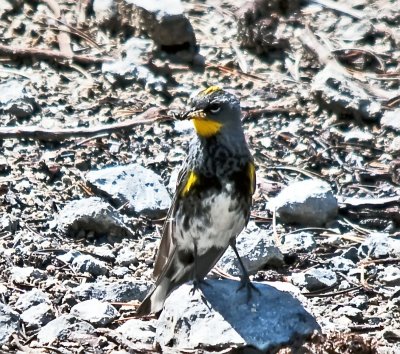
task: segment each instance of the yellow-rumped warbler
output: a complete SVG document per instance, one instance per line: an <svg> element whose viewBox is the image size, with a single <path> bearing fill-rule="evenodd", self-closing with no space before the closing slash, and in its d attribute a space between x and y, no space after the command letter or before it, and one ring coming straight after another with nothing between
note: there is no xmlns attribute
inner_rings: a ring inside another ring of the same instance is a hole
<svg viewBox="0 0 400 354"><path fill-rule="evenodd" d="M161 241L154 269L155 285L137 310L138 315L160 312L167 297L175 288L190 280L194 280L194 287L198 285L221 257L229 245L231 245L239 261L242 273L241 287L247 286L249 296L252 286L250 280L236 249L236 238L248 222L256 180L253 159L248 148L242 128L240 102L236 97L217 86L212 86L198 93L191 101L191 109L181 117L193 121L196 134L190 145L189 153L179 174L175 195L164 225Z"/></svg>

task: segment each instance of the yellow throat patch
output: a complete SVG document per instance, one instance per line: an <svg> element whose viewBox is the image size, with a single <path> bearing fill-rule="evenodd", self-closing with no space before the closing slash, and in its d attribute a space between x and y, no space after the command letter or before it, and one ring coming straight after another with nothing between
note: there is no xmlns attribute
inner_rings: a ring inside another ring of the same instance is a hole
<svg viewBox="0 0 400 354"><path fill-rule="evenodd" d="M222 124L216 121L203 118L199 119L193 118L193 123L196 131L199 136L207 138L212 136L216 134L221 130Z"/></svg>

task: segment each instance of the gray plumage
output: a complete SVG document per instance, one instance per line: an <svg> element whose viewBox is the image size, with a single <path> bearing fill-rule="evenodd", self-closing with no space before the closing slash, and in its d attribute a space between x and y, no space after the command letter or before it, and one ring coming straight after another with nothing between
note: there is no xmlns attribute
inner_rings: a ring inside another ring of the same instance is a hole
<svg viewBox="0 0 400 354"><path fill-rule="evenodd" d="M253 161L246 142L241 124L240 104L235 96L216 87L212 87L199 93L191 102L192 109L185 114L186 118L193 119L197 133L191 142L188 156L179 175L176 192L165 222L161 241L154 269L155 285L137 311L138 315L161 312L165 300L172 290L191 279L197 286L214 266L230 244L237 254L235 239L245 226L249 218L252 196L255 186L255 178ZM248 276L239 258L243 273L242 284L251 287Z"/></svg>

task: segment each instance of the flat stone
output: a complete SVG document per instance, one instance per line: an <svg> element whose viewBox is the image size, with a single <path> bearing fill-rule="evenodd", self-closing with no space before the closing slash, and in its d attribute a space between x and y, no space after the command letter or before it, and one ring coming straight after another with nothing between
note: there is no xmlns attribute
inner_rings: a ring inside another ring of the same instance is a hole
<svg viewBox="0 0 400 354"><path fill-rule="evenodd" d="M25 87L25 84L20 81L16 80L9 80L0 84L0 113L5 114L9 114L14 116L18 118L28 118L33 115L36 111L38 107L34 99L27 91Z"/></svg>
<svg viewBox="0 0 400 354"><path fill-rule="evenodd" d="M372 233L360 246L358 250L358 254L361 259L366 257L375 259L379 258L383 258L391 256L394 257L400 256L400 240L395 239L388 236L388 234L382 233Z"/></svg>
<svg viewBox="0 0 400 354"><path fill-rule="evenodd" d="M103 275L107 274L108 270L106 263L97 259L90 255L78 255L72 262L72 267L77 271L82 273L87 272L93 275L94 276Z"/></svg>
<svg viewBox="0 0 400 354"><path fill-rule="evenodd" d="M271 265L275 266L283 264L283 255L277 246L275 246L271 232L260 228L253 222L249 222L247 228L236 238L236 244L239 254L246 269L249 274L253 274L267 265ZM241 273L238 261L233 249L230 246L216 265L228 273L235 276L239 276Z"/></svg>
<svg viewBox="0 0 400 354"><path fill-rule="evenodd" d="M82 301L94 298L100 300L111 302L127 302L133 300L137 300L141 301L144 299L152 285L152 282L145 282L141 281L133 282L122 281L120 282L107 283L103 282L91 283L86 283L72 289L71 292L76 299Z"/></svg>
<svg viewBox="0 0 400 354"><path fill-rule="evenodd" d="M311 179L293 183L282 190L276 198L272 199L268 205L271 211L275 210L280 220L285 223L291 223L300 224L306 226L323 226L328 222L336 218L338 210L338 204L328 183L317 179Z"/></svg>
<svg viewBox="0 0 400 354"><path fill-rule="evenodd" d="M337 278L336 273L332 271L327 269L319 268L312 268L305 272L297 273L292 274L292 281L296 286L303 287L310 291L314 291L323 289L335 285L337 282Z"/></svg>
<svg viewBox="0 0 400 354"><path fill-rule="evenodd" d="M38 305L44 303L50 303L50 301L48 295L41 290L34 288L33 289L19 296L17 301L15 304L15 308L19 310L20 311L24 311L30 308L30 307Z"/></svg>
<svg viewBox="0 0 400 354"><path fill-rule="evenodd" d="M50 344L57 340L62 341L68 340L70 336L78 334L89 334L94 332L95 328L90 324L86 322L82 321L71 315L63 315L51 321L40 330L37 335L37 340L42 344Z"/></svg>
<svg viewBox="0 0 400 354"><path fill-rule="evenodd" d="M104 326L110 323L118 317L119 315L118 311L111 305L105 302L100 301L97 299L90 299L77 304L71 308L70 314L79 318L82 320L89 322L95 326Z"/></svg>
<svg viewBox="0 0 400 354"><path fill-rule="evenodd" d="M126 226L122 217L118 211L108 203L104 202L101 198L95 197L92 197L83 199L71 201L59 212L52 224L61 232L70 236L74 236L83 230L87 232L92 231L99 235L104 235L128 237L134 237L134 233Z"/></svg>
<svg viewBox="0 0 400 354"><path fill-rule="evenodd" d="M345 273L352 269L356 267L356 265L352 260L345 258L341 256L337 256L330 259L329 263L332 270L336 271L345 272Z"/></svg>
<svg viewBox="0 0 400 354"><path fill-rule="evenodd" d="M6 344L10 339L12 334L17 332L19 328L20 323L19 315L15 312L8 306L0 302L0 345Z"/></svg>
<svg viewBox="0 0 400 354"><path fill-rule="evenodd" d="M55 318L53 310L49 304L45 303L40 303L40 304L33 306L26 310L21 314L21 318L25 323L28 328L32 329L36 329L41 327L49 322Z"/></svg>
<svg viewBox="0 0 400 354"><path fill-rule="evenodd" d="M138 164L129 164L131 165L113 167L90 172L86 175L87 181L96 192L110 199L117 208L124 206L124 211L130 214L138 214L153 218L161 217L165 215L171 203L171 199L166 188L161 181L159 176L152 171L143 167Z"/></svg>
<svg viewBox="0 0 400 354"><path fill-rule="evenodd" d="M192 284L185 284L174 291L167 299L158 321L156 333L156 341L164 348L173 348L176 352L185 348L211 350L216 348L220 350L234 346L240 346L249 345L265 352L290 343L295 339L300 341L310 335L314 330L318 330L319 326L315 320L291 294L280 291L268 285L252 283L260 290L261 294L254 293L249 303L247 299L247 294L246 290L238 291L239 282L228 280L209 280L210 286L204 286L199 290L192 293Z"/></svg>
<svg viewBox="0 0 400 354"><path fill-rule="evenodd" d="M284 234L281 240L282 245L280 248L283 253L288 253L307 252L311 251L316 248L316 243L313 234L308 232L302 232L296 233Z"/></svg>
<svg viewBox="0 0 400 354"><path fill-rule="evenodd" d="M128 266L137 262L138 262L138 260L136 256L136 253L130 249L124 248L122 248L118 254L116 258L116 263L119 265L124 266Z"/></svg>
<svg viewBox="0 0 400 354"><path fill-rule="evenodd" d="M16 283L21 284L26 284L29 280L30 279L44 279L47 277L45 273L41 270L37 269L33 267L12 267L10 272L11 274L11 280Z"/></svg>
<svg viewBox="0 0 400 354"><path fill-rule="evenodd" d="M131 341L140 343L151 344L154 342L157 324L157 321L155 320L144 321L139 319L130 319L116 329L120 333L124 335L127 339Z"/></svg>

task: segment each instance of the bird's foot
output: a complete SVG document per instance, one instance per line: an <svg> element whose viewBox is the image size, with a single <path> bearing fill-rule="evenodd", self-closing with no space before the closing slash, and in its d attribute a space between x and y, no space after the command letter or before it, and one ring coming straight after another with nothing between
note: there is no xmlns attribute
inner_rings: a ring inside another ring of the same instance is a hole
<svg viewBox="0 0 400 354"><path fill-rule="evenodd" d="M201 286L206 285L206 286L210 286L212 285L208 283L204 280L193 280L193 285L191 290L190 291L190 295L194 295L194 294L197 290L201 290Z"/></svg>
<svg viewBox="0 0 400 354"><path fill-rule="evenodd" d="M252 292L254 292L258 294L259 295L261 295L261 293L259 289L254 285L252 283L248 277L245 277L241 279L240 284L237 290L238 291L239 291L244 288L246 288L247 294L247 302L249 302L251 300L252 296Z"/></svg>

